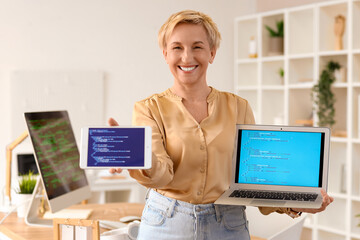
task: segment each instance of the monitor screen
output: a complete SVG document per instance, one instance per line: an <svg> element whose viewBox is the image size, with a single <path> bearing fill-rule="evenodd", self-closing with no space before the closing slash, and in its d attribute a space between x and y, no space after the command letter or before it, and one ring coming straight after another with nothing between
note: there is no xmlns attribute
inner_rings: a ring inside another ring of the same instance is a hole
<svg viewBox="0 0 360 240"><path fill-rule="evenodd" d="M239 130L237 169L237 183L256 184L279 185L293 186L318 187L322 185L322 169L324 149L324 133L318 132L271 131L266 130Z"/></svg>
<svg viewBox="0 0 360 240"><path fill-rule="evenodd" d="M54 112L41 112L25 113L25 117L34 150L34 153L41 178L43 182L52 212L56 211L79 202L90 197L90 191L84 170L79 168L79 153L67 111L56 111Z"/></svg>

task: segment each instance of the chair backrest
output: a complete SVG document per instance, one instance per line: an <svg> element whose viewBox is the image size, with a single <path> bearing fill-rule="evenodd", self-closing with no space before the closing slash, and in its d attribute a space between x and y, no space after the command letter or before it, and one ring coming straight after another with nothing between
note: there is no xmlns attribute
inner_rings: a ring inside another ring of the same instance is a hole
<svg viewBox="0 0 360 240"><path fill-rule="evenodd" d="M99 221L95 220L73 219L66 219L58 218L53 220L53 231L55 240L66 240L85 239L100 240Z"/></svg>
<svg viewBox="0 0 360 240"><path fill-rule="evenodd" d="M300 240L303 225L307 214L302 214L302 216L294 219L285 214L273 213L269 215L265 215L261 214L258 208L252 207L247 207L246 212L247 218L249 222L249 230L251 235L269 240L289 240L287 239L296 240Z"/></svg>

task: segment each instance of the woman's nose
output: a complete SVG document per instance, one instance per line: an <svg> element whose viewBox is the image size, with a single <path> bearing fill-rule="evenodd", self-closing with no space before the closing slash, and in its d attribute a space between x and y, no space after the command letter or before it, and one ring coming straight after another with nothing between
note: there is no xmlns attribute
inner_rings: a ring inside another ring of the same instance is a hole
<svg viewBox="0 0 360 240"><path fill-rule="evenodd" d="M191 50L192 49L186 49L183 51L182 58L182 62L187 63L191 61L193 57Z"/></svg>

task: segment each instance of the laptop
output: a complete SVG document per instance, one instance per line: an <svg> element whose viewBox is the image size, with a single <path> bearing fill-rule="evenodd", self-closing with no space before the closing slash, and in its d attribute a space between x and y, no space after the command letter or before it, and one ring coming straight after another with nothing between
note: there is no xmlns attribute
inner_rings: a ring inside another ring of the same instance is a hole
<svg viewBox="0 0 360 240"><path fill-rule="evenodd" d="M283 126L253 125L236 125L236 138L233 157L233 172L232 181L229 189L222 194L215 202L215 204L259 206L295 208L319 208L322 203L321 189L327 190L330 140L330 132L329 128L315 127Z"/></svg>

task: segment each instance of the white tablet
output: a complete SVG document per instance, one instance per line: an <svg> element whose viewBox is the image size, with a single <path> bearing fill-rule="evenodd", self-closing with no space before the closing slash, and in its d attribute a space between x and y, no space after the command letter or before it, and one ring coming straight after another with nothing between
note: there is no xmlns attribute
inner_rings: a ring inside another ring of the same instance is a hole
<svg viewBox="0 0 360 240"><path fill-rule="evenodd" d="M85 127L81 129L80 165L81 168L111 168L134 169L147 169L151 168L151 159L152 154L151 147L151 142L152 134L151 127L145 126L118 126L114 127Z"/></svg>

